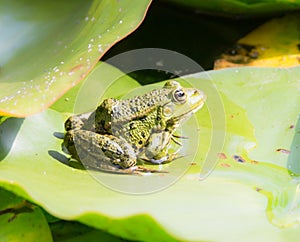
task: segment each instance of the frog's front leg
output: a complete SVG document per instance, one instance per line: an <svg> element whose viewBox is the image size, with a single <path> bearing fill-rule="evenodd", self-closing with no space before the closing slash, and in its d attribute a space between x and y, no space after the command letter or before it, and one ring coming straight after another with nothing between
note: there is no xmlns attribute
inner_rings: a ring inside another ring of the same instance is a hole
<svg viewBox="0 0 300 242"><path fill-rule="evenodd" d="M158 164L171 162L175 159L182 157L181 155L178 155L180 148L176 151L172 153L169 153L169 150L170 142L172 139L173 134L169 132L160 132L158 133L152 133L149 139L148 144L145 150L145 155L147 157L143 160L149 161L152 163Z"/></svg>
<svg viewBox="0 0 300 242"><path fill-rule="evenodd" d="M136 163L136 156L132 147L124 140L114 136L110 135L106 135L98 134L94 132L86 130L71 130L66 133L64 140L64 144L67 149L72 156L74 158L80 161L85 165L98 169L108 171L116 171L119 169L125 169L133 167Z"/></svg>

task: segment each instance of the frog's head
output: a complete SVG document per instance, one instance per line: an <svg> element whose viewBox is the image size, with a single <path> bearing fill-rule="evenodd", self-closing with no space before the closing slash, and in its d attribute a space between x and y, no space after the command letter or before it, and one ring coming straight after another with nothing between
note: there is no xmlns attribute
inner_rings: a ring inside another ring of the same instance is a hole
<svg viewBox="0 0 300 242"><path fill-rule="evenodd" d="M195 88L186 88L181 86L178 82L174 81L169 81L165 84L164 88L172 89L171 90L168 95L169 102L163 106L163 114L166 119L176 119L180 120L199 110L204 104L206 100L206 95L202 91Z"/></svg>

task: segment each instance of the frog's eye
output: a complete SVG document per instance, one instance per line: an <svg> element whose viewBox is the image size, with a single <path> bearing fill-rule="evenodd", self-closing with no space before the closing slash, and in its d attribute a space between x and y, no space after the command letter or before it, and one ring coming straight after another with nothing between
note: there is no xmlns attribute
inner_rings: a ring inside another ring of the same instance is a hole
<svg viewBox="0 0 300 242"><path fill-rule="evenodd" d="M179 89L177 90L175 90L173 94L174 100L181 103L185 102L187 97L186 96L185 92L183 90Z"/></svg>

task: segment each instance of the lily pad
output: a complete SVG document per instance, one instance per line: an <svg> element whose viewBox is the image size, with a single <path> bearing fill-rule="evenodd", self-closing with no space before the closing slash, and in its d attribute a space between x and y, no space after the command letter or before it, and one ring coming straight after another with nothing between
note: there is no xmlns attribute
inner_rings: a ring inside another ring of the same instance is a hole
<svg viewBox="0 0 300 242"><path fill-rule="evenodd" d="M196 118L200 125L200 148L188 171L175 183L161 191L144 195L135 196L114 191L100 184L86 171L69 166L66 156L61 150L63 123L68 114L53 108L25 119L9 118L0 125L1 136L0 145L3 154L0 163L0 185L18 194L41 206L49 213L62 219L75 220L125 238L135 240L152 241L156 240L163 241L187 240L202 241L296 241L299 237L300 200L299 191L300 171L297 162L299 158L299 110L300 106L299 83L300 68L285 69L265 68L240 68L198 73L183 78L194 86L201 86L204 92L210 93L208 82L212 82L223 100L226 136L224 140L220 135L223 149L217 150L218 164L207 179L201 180L202 168L213 162L207 154L210 146L214 145L211 137L225 130L216 130L211 119L218 104L215 100L216 95L209 95L205 108L197 113ZM124 92L121 86L115 85L113 95L118 96ZM96 71L89 78L99 79L101 73ZM147 180L148 176L140 176L140 181ZM130 86L133 80L127 79ZM99 88L107 88L102 86L99 81Z"/></svg>
<svg viewBox="0 0 300 242"><path fill-rule="evenodd" d="M151 0L136 0L114 1L106 0L100 1L55 1L41 2L34 0L20 1L0 1L0 26L1 30L0 43L1 47L0 52L0 115L4 115L22 117L30 115L46 109L68 90L84 78L108 49L114 44L136 29L143 19Z"/></svg>

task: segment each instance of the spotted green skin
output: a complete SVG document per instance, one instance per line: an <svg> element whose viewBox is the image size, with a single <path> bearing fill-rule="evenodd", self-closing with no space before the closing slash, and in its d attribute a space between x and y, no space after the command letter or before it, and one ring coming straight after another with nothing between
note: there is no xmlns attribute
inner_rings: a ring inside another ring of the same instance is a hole
<svg viewBox="0 0 300 242"><path fill-rule="evenodd" d="M117 171L131 169L136 165L138 159L145 160L157 164L169 162L177 158L177 152L169 153L170 142L174 139L174 133L180 125L182 121L201 108L205 101L206 97L202 92L194 88L182 88L179 83L174 81L169 81L161 88L152 90L151 92L130 99L122 100L113 99L113 98L106 99L98 106L96 110L88 115L77 115L69 117L65 124L66 134L64 140L64 145L72 156L74 158L81 161L86 165L102 170L111 171Z"/></svg>

